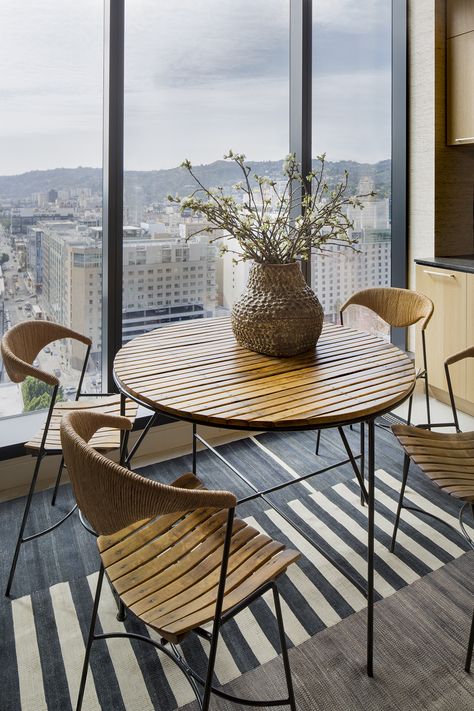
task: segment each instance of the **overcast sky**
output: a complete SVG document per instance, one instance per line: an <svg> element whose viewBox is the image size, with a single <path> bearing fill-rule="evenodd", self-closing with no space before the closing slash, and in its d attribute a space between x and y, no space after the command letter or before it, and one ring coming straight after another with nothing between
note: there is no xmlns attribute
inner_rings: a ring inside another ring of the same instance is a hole
<svg viewBox="0 0 474 711"><path fill-rule="evenodd" d="M288 34L289 0L126 0L125 169L154 169L174 167L187 157L196 163L216 161L230 146L256 160L282 158L288 151ZM0 175L8 175L36 169L101 165L102 102L102 0L0 0ZM325 150L330 160L349 159L372 162L390 157L390 0L314 0L313 154Z"/></svg>

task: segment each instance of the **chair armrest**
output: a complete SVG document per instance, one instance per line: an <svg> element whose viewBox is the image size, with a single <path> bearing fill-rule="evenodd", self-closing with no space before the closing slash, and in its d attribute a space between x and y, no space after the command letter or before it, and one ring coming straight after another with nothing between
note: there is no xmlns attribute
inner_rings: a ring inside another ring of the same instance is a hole
<svg viewBox="0 0 474 711"><path fill-rule="evenodd" d="M59 385L59 379L51 373L44 371L25 361L17 357L17 356L10 351L8 353L8 364L9 368L7 371L10 378L13 382L23 382L27 376L30 376L41 381L50 386L54 387ZM2 343L2 355L5 362L6 358L6 348Z"/></svg>
<svg viewBox="0 0 474 711"><path fill-rule="evenodd" d="M445 367L467 358L474 357L474 345L468 348L453 355L449 357L445 360Z"/></svg>
<svg viewBox="0 0 474 711"><path fill-rule="evenodd" d="M61 324L53 324L52 322L48 322L52 325L54 325L56 333L54 335L54 340L59 340L65 338L70 338L78 341L88 346L92 346L92 340L88 337L80 333L74 331L66 327Z"/></svg>

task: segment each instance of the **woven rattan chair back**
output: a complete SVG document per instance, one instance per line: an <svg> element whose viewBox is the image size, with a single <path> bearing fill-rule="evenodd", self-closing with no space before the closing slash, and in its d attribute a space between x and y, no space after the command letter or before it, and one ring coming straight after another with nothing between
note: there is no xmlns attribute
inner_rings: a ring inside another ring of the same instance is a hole
<svg viewBox="0 0 474 711"><path fill-rule="evenodd" d="M1 341L1 354L6 371L11 381L17 383L23 382L27 376L32 376L52 386L58 385L58 378L54 375L32 365L42 348L55 341L66 338L72 338L88 346L92 343L89 338L58 324L42 320L34 321L27 321L17 324L6 332Z"/></svg>
<svg viewBox="0 0 474 711"><path fill-rule="evenodd" d="M79 507L99 535L97 542L101 560L76 709L81 711L92 645L95 640L111 637L126 637L153 645L177 664L194 690L202 711L209 709L217 647L221 625L267 591L273 594L288 695L286 699L256 702L231 696L225 697L246 705L273 706L289 705L292 711L296 711L279 596L275 580L300 556L298 552L286 548L235 517L236 496L228 492L207 490L193 474L184 474L171 485L164 485L141 476L107 459L92 448L87 441L103 426L130 429L130 422L122 417L83 411L64 415L60 427L63 452ZM120 603L119 619L123 619L122 611L126 609L155 630L161 642L146 636L127 632L95 633L102 583L105 573ZM210 644L206 679L199 679L182 658L175 646L193 631L204 636ZM212 633L202 628L212 622ZM205 687L201 693L195 679Z"/></svg>
<svg viewBox="0 0 474 711"><path fill-rule="evenodd" d="M434 307L432 301L424 295L417 292L406 289L391 287L378 287L367 289L357 292L347 299L340 309L341 314L351 305L363 306L371 310L392 327L407 327L419 322L423 331L425 329L432 315Z"/></svg>
<svg viewBox="0 0 474 711"><path fill-rule="evenodd" d="M86 411L70 412L61 419L61 441L64 456L78 506L99 535L110 535L138 521L165 514L191 511L201 507L218 508L233 508L237 501L231 492L183 489L173 486L168 486L145 478L111 461L88 445L88 441L101 427L113 427L119 429L131 429L131 423L127 418Z"/></svg>

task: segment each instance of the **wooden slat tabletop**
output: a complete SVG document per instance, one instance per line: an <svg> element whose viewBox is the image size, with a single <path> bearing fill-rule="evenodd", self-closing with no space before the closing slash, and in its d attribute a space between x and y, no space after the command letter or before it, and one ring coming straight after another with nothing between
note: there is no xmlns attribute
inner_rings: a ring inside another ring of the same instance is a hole
<svg viewBox="0 0 474 711"><path fill-rule="evenodd" d="M245 429L264 430L310 428L361 420L390 410L410 394L415 384L415 372L413 364L406 354L377 336L345 327L326 324L315 350L288 358L277 358L257 354L238 345L233 335L229 318L217 318L182 323L164 327L135 338L124 346L117 355L114 364L115 379L122 391L151 409L193 422Z"/></svg>

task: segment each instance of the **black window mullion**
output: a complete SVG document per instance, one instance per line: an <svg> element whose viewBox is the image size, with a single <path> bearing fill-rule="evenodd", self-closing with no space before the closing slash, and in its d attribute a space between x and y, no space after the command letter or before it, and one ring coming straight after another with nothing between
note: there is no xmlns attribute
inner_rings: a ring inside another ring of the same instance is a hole
<svg viewBox="0 0 474 711"><path fill-rule="evenodd" d="M391 286L406 288L408 284L407 279L408 230L408 150L407 138L408 124L408 82L407 47L408 43L407 8L407 0L392 0L392 145L391 170ZM406 329L392 329L391 336L392 342L402 349L406 349Z"/></svg>
<svg viewBox="0 0 474 711"><path fill-rule="evenodd" d="M290 0L290 97L289 116L290 134L289 138L290 152L295 154L301 165L302 175L306 176L310 172L312 163L312 18L312 0ZM306 282L311 283L311 261L301 263Z"/></svg>
<svg viewBox="0 0 474 711"><path fill-rule="evenodd" d="M102 278L102 391L112 392L115 388L112 374L114 357L122 344L122 290L123 268L123 144L124 122L124 0L104 0L104 47L103 164L103 233L102 243L103 253Z"/></svg>

